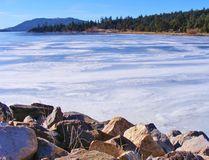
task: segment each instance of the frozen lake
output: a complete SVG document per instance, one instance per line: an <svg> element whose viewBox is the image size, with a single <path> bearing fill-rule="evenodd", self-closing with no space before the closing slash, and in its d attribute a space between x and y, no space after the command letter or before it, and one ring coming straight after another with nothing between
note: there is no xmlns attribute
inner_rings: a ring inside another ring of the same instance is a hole
<svg viewBox="0 0 209 160"><path fill-rule="evenodd" d="M208 125L209 119L209 37L164 36L156 35L35 35L24 33L0 33L0 101L9 105L17 103L29 104L33 102L40 102L62 107L63 111L76 111L84 113L99 120L106 120L116 116L123 116L133 123L146 122L154 122L158 128L164 131L177 128L183 131L188 130L202 130L209 134L209 129Z"/></svg>

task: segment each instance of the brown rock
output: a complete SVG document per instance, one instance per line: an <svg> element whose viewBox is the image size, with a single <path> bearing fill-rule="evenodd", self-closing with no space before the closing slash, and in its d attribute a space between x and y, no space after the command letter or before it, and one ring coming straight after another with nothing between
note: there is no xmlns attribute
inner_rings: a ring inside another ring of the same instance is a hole
<svg viewBox="0 0 209 160"><path fill-rule="evenodd" d="M161 156L165 155L165 152L159 144L153 140L152 136L148 133L146 126L142 125L137 125L133 127L132 127L129 129L124 133L124 137L128 139L134 143L140 151L142 156L142 159L145 159L151 155L155 157Z"/></svg>
<svg viewBox="0 0 209 160"><path fill-rule="evenodd" d="M114 137L105 133L100 130L94 130L89 132L94 138L94 140L105 141L109 140Z"/></svg>
<svg viewBox="0 0 209 160"><path fill-rule="evenodd" d="M129 122L125 119L121 117L116 117L114 118L106 125L102 131L105 133L106 133L113 136L123 135L124 132L131 127L135 126Z"/></svg>
<svg viewBox="0 0 209 160"><path fill-rule="evenodd" d="M116 159L121 160L140 160L141 158L140 159L140 154L139 154L136 152L130 151L126 151L128 152L125 152Z"/></svg>
<svg viewBox="0 0 209 160"><path fill-rule="evenodd" d="M159 131L153 123L148 124L144 125L146 127L147 133L149 133L152 137L154 140L155 141L157 142L166 153L168 153L172 151L174 151L174 147L167 136Z"/></svg>
<svg viewBox="0 0 209 160"><path fill-rule="evenodd" d="M105 153L112 156L116 158L120 156L120 155L124 153L124 150L121 148L113 144L107 142L97 141L98 140L94 141L90 144L89 150L91 151L94 150Z"/></svg>
<svg viewBox="0 0 209 160"><path fill-rule="evenodd" d="M73 150L70 154L71 155L64 157L55 159L58 160L118 160L116 159L110 155L108 155L108 154L96 151L92 150L94 151L89 151L82 149L75 149L77 150Z"/></svg>
<svg viewBox="0 0 209 160"><path fill-rule="evenodd" d="M117 136L105 142L110 143L118 147L119 148L120 148L124 151L134 151L138 153L139 155L139 152L136 146L137 145L134 145L131 141L124 137L119 135L120 136Z"/></svg>

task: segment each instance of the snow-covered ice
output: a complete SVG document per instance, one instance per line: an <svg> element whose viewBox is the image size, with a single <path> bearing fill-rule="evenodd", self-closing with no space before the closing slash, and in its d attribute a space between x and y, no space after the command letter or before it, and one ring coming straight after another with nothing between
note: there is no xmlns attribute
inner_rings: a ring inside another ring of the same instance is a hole
<svg viewBox="0 0 209 160"><path fill-rule="evenodd" d="M8 105L16 103L20 103L29 104L33 102L40 102L62 107L63 111L78 111L89 115L99 120L106 120L116 116L122 116L134 123L147 122L154 122L163 132L171 129L192 130L202 130L209 134L209 129L208 125L209 117L209 37L145 35L35 35L27 33L0 33L0 100Z"/></svg>

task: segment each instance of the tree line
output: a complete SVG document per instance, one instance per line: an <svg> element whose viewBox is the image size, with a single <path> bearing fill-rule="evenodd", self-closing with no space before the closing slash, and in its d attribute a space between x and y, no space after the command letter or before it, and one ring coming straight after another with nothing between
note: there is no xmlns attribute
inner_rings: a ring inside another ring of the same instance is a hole
<svg viewBox="0 0 209 160"><path fill-rule="evenodd" d="M89 21L81 23L75 24L77 23L72 23L68 25L58 24L60 25L47 25L47 24L39 26L30 30L30 32L67 32L78 31L76 32L90 31L94 28L99 29L112 30L125 32L125 31L148 32L175 32L182 33L195 31L196 32L209 33L209 9L204 9L200 10L191 10L187 12L181 12L183 11L168 13L158 14L147 16L139 16L135 18L129 16L124 18L122 17L118 17L114 19L112 17L108 17L102 18L98 21Z"/></svg>

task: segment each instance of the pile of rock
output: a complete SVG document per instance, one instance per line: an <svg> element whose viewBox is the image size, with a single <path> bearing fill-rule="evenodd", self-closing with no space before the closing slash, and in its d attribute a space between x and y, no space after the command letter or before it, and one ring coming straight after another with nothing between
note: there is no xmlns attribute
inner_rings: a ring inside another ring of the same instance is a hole
<svg viewBox="0 0 209 160"><path fill-rule="evenodd" d="M183 134L179 131L173 131L167 134L164 134L159 131L154 124L142 124L134 125L121 117L117 117L105 122L99 122L86 115L75 112L62 113L61 108L56 108L52 106L36 103L29 105L13 105L9 107L4 104L0 103L0 159L23 160L79 160L205 160L209 159L209 138L203 132L197 131L192 131Z"/></svg>

